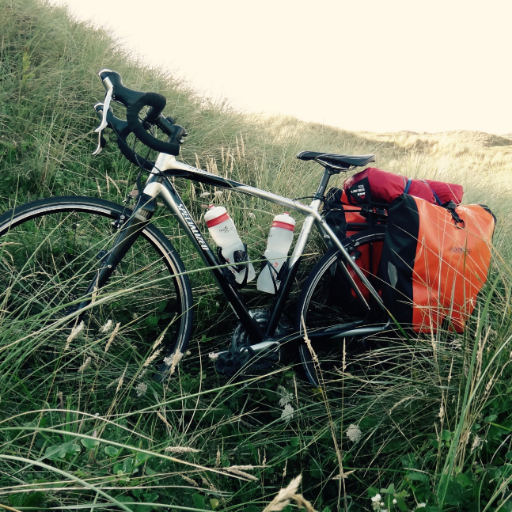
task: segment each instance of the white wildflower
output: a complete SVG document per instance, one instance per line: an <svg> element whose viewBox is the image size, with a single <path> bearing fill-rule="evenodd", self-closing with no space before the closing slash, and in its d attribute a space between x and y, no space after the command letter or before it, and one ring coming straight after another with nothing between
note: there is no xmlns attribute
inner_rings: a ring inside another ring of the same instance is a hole
<svg viewBox="0 0 512 512"><path fill-rule="evenodd" d="M381 495L380 494L376 494L375 496L371 498L372 503L373 502L378 502L376 503L380 502L381 498Z"/></svg>
<svg viewBox="0 0 512 512"><path fill-rule="evenodd" d="M392 500L394 501L392 503L396 505L397 503L397 499L396 498Z"/></svg>
<svg viewBox="0 0 512 512"><path fill-rule="evenodd" d="M415 508L417 509L426 507L426 503L421 503Z"/></svg>
<svg viewBox="0 0 512 512"><path fill-rule="evenodd" d="M188 447L174 447L170 446L164 449L164 451L168 452L177 453L199 453L201 450L196 449Z"/></svg>
<svg viewBox="0 0 512 512"><path fill-rule="evenodd" d="M293 419L294 414L294 410L292 406L289 404L287 404L282 412L282 414L281 419L282 419L287 422L288 422L292 419Z"/></svg>
<svg viewBox="0 0 512 512"><path fill-rule="evenodd" d="M110 332L112 329L112 320L109 319L106 323L106 324L101 327L99 332L105 334Z"/></svg>
<svg viewBox="0 0 512 512"><path fill-rule="evenodd" d="M362 432L361 431L357 425L351 424L348 428L346 433L349 438L352 442L356 443L360 440L362 436Z"/></svg>
<svg viewBox="0 0 512 512"><path fill-rule="evenodd" d="M209 192L204 192L202 193L201 193L199 197L202 198L210 196L212 194Z"/></svg>
<svg viewBox="0 0 512 512"><path fill-rule="evenodd" d="M219 354L217 353L212 352L210 353L209 353L208 357L213 360L216 360L218 358Z"/></svg>
<svg viewBox="0 0 512 512"><path fill-rule="evenodd" d="M78 371L81 373L85 372L90 366L91 364L92 358L89 356L86 360L80 367Z"/></svg>
<svg viewBox="0 0 512 512"><path fill-rule="evenodd" d="M148 387L146 383L142 382L140 382L135 388L137 392L137 397L139 397L144 396L146 392Z"/></svg>
<svg viewBox="0 0 512 512"><path fill-rule="evenodd" d="M188 349L185 353L186 356L190 356L191 355L191 351L189 350Z"/></svg>
<svg viewBox="0 0 512 512"><path fill-rule="evenodd" d="M248 214L249 218L255 219L253 218L255 218L255 214L252 212L248 212Z"/></svg>
<svg viewBox="0 0 512 512"><path fill-rule="evenodd" d="M67 339L66 345L64 351L68 350L70 343L83 331L84 327L84 321L83 321L77 326L73 327L71 332Z"/></svg>
<svg viewBox="0 0 512 512"><path fill-rule="evenodd" d="M286 406L286 405L292 401L293 397L293 393L290 392L280 385L277 389L277 392L281 397L279 401L279 405L282 407Z"/></svg>

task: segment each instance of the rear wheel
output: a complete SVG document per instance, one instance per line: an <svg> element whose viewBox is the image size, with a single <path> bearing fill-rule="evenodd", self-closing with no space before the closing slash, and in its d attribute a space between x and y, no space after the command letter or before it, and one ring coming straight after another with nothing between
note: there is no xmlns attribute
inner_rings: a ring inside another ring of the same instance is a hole
<svg viewBox="0 0 512 512"><path fill-rule="evenodd" d="M81 317L69 318L97 273L101 260L110 249L118 233L121 216L129 217L132 212L114 203L95 198L79 197L56 197L29 203L11 210L0 217L0 289L5 291L1 300L1 322L9 321L10 336L15 342L12 350L22 356L30 355L30 373L52 365L58 360L65 362L65 368L75 374L90 354L100 374L113 375L107 370L126 365L125 378L133 377L163 361L176 351L185 352L191 332L193 312L191 287L181 259L165 236L150 224L146 225L107 283L93 298L93 303Z"/></svg>
<svg viewBox="0 0 512 512"><path fill-rule="evenodd" d="M322 371L327 371L342 364L344 344L347 352L365 350L365 342L347 345L351 338L328 339L315 340L315 334L329 328L335 330L338 325L353 323L355 327L365 325L370 317L368 310L354 295L340 267L347 266L338 249L334 247L322 257L313 269L304 284L298 301L295 320L295 330L303 335L308 334L314 350L320 361ZM383 229L378 228L361 232L342 241L355 262L368 255L380 255L385 233ZM298 349L304 375L313 385L319 385L319 378L316 371L311 352L306 343L301 343ZM374 272L364 272L375 287L377 280L375 274L379 261L370 261L370 266L359 264L364 268L372 268Z"/></svg>

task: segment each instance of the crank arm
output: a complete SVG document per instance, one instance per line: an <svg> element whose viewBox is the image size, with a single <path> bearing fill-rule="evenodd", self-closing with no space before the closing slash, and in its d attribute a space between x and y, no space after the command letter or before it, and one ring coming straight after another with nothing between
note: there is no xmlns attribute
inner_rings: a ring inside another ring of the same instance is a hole
<svg viewBox="0 0 512 512"><path fill-rule="evenodd" d="M259 354L265 352L270 352L279 348L280 344L280 341L275 340L273 341L263 341L259 343L252 345L249 347L244 347L240 349L240 353L246 353L250 350L256 354ZM221 351L223 352L213 353L213 352L209 354L209 358L215 360L223 356L227 355L230 351Z"/></svg>

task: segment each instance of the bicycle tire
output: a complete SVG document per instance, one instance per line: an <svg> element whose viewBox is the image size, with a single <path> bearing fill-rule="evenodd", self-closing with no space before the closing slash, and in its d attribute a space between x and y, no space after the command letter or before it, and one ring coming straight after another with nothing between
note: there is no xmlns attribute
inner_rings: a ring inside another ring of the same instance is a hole
<svg viewBox="0 0 512 512"><path fill-rule="evenodd" d="M307 333L311 333L318 329L329 327L341 323L363 320L367 317L367 310L351 296L350 287L336 265L347 265L341 257L341 251L334 246L322 256L310 273L303 286L297 304L295 319L295 331L304 336L304 326ZM347 238L342 241L352 258L358 249L363 245L383 242L385 234L385 228L373 228ZM319 382L310 350L305 343L299 343L298 348L302 375L313 385L318 386ZM320 358L331 359L332 364L339 361L340 352L336 353L334 349L322 347L317 351L313 343L313 348Z"/></svg>
<svg viewBox="0 0 512 512"><path fill-rule="evenodd" d="M114 223L123 214L128 218L133 211L118 204L97 198L72 196L36 200L13 209L0 216L0 285L6 291L4 295L3 314L7 316L27 334L33 331L46 333L43 340L36 342L47 352L61 355L67 351L73 353L75 342L69 340L72 327L61 320L69 313L68 303L77 303L91 282L102 258L117 235ZM150 223L142 229L139 236L103 289L99 291L88 311L85 325L88 338L103 338L105 346L97 349L103 359L121 358L126 364L126 378L140 374L143 367L164 372L171 364L165 358L178 351L184 354L191 334L193 317L192 289L181 258L165 235ZM120 324L117 337L123 339L107 346L109 335L106 325L111 329ZM81 362L79 357L68 368L74 371ZM144 365L155 353L150 365ZM38 359L43 365L47 364L46 359Z"/></svg>

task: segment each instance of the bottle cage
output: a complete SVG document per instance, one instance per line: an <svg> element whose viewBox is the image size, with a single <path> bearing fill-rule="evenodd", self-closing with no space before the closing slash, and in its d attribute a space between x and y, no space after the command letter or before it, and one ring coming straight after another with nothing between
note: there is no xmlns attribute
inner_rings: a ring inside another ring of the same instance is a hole
<svg viewBox="0 0 512 512"><path fill-rule="evenodd" d="M247 284L249 272L249 267L245 263L249 262L247 250L247 245L243 243L244 247L243 251L238 250L234 251L234 255L235 265L230 265L236 269L237 274L238 273L244 272L244 277L242 283L238 283L235 278L234 280L237 287L241 289ZM229 264L222 254L222 247L218 246L217 249L217 254L220 262L225 264ZM234 278L231 272L228 273Z"/></svg>

